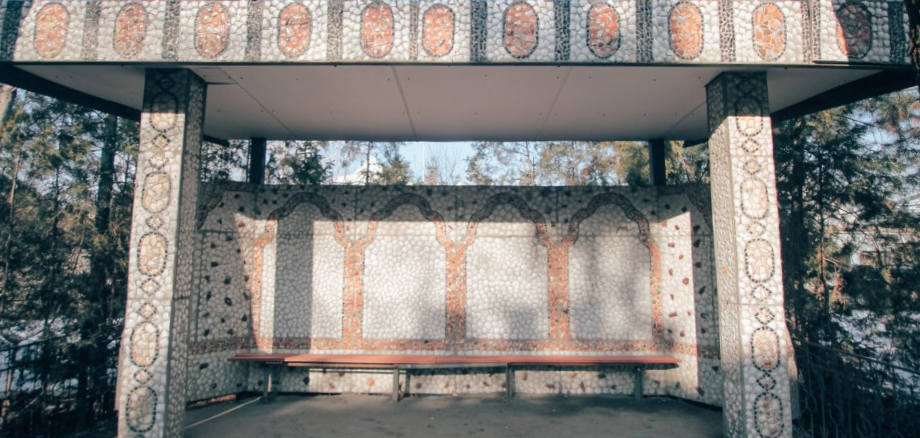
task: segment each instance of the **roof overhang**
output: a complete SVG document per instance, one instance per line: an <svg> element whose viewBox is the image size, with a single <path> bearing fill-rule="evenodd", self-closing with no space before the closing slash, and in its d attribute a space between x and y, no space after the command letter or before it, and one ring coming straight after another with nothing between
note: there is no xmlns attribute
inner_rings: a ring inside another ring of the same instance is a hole
<svg viewBox="0 0 920 438"><path fill-rule="evenodd" d="M261 137L274 139L413 141L519 140L599 140L698 139L706 138L705 84L725 71L766 71L771 113L809 112L856 98L858 90L893 91L911 85L913 78L908 70L897 72L869 68L789 67L782 68L703 66L493 65L188 65L209 84L204 134L221 139ZM0 79L75 102L87 97L85 104L126 116L141 110L146 65L90 64L22 64L0 69Z"/></svg>

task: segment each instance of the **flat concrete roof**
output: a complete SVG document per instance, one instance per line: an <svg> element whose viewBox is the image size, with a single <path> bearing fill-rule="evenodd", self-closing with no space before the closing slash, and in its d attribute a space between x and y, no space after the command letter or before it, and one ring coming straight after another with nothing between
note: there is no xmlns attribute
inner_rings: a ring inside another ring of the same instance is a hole
<svg viewBox="0 0 920 438"><path fill-rule="evenodd" d="M773 69L715 66L578 66L556 65L193 65L188 67L209 82L204 134L223 139L260 137L277 139L412 141L515 140L646 140L655 138L695 140L707 137L705 85L723 71L767 71L771 114L815 95L879 72L871 69L806 67ZM78 91L139 110L142 103L145 65L56 65L17 65L26 72Z"/></svg>

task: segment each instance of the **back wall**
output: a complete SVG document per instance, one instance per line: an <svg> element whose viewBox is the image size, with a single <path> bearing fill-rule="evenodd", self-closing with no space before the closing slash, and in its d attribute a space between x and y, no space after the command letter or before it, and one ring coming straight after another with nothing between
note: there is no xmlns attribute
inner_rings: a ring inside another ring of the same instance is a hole
<svg viewBox="0 0 920 438"><path fill-rule="evenodd" d="M709 187L705 186L671 186L658 188L544 187L459 187L257 186L223 183L206 187L198 223L199 265L194 267L199 294L192 313L189 401L247 390L261 390L262 376L256 365L229 363L226 359L239 351L357 353L465 354L671 354L683 360L679 369L648 372L646 393L671 395L721 405ZM534 368L516 374L518 392L559 393L631 393L633 376L628 370L591 368L556 370ZM274 383L283 391L338 392L390 392L390 380L371 372L312 372L294 368L282 371ZM501 392L505 375L448 371L413 376L411 391L432 393Z"/></svg>

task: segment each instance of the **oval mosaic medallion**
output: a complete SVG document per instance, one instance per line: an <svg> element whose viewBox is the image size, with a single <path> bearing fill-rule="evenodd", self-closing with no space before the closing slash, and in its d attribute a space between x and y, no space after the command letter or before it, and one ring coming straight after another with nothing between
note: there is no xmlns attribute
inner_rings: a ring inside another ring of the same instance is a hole
<svg viewBox="0 0 920 438"><path fill-rule="evenodd" d="M746 273L749 279L755 282L760 283L767 281L773 276L774 270L774 253L772 245L764 239L755 239L750 241L745 245L744 252L744 263Z"/></svg>
<svg viewBox="0 0 920 438"><path fill-rule="evenodd" d="M302 55L308 48L310 44L312 25L312 17L310 12L307 8L300 4L295 3L287 6L280 12L278 20L278 46L280 51L287 57L296 57Z"/></svg>
<svg viewBox="0 0 920 438"><path fill-rule="evenodd" d="M755 416L755 426L761 437L772 438L781 436L784 429L782 401L771 393L766 392L761 394L756 398L754 410Z"/></svg>
<svg viewBox="0 0 920 438"><path fill-rule="evenodd" d="M703 43L703 17L699 8L695 5L690 3L682 2L674 6L669 13L669 24L670 46L672 50L678 57L689 60L697 58L702 53Z"/></svg>
<svg viewBox="0 0 920 438"><path fill-rule="evenodd" d="M155 276L161 274L165 267L167 251L167 241L165 237L158 233L150 233L145 235L140 239L138 251L138 268L140 272L148 276Z"/></svg>
<svg viewBox="0 0 920 438"><path fill-rule="evenodd" d="M536 48L539 42L538 30L539 20L536 12L532 6L524 2L517 2L510 5L505 11L503 25L503 45L510 55L516 58L525 58L530 56Z"/></svg>
<svg viewBox="0 0 920 438"><path fill-rule="evenodd" d="M152 213L158 213L163 211L170 204L171 180L168 174L164 172L155 172L147 175L144 182L143 191L142 204L146 210Z"/></svg>
<svg viewBox="0 0 920 438"><path fill-rule="evenodd" d="M153 426L155 422L155 418L157 399L157 394L152 388L145 386L141 386L132 390L128 397L126 409L126 421L129 428L135 432L145 432L150 430Z"/></svg>
<svg viewBox="0 0 920 438"><path fill-rule="evenodd" d="M160 131L166 131L174 126L178 107L177 99L171 93L161 93L154 97L151 103L150 113L151 111L150 119L151 125L156 129Z"/></svg>
<svg viewBox="0 0 920 438"><path fill-rule="evenodd" d="M588 11L587 43L590 51L599 58L605 59L610 57L618 50L620 43L620 31L619 16L615 9L608 3L594 3Z"/></svg>
<svg viewBox="0 0 920 438"><path fill-rule="evenodd" d="M871 21L871 14L864 5L855 3L847 3L842 6L836 11L836 15L838 23L838 33L837 40L839 48L849 57L858 59L866 56L871 48L872 44Z"/></svg>
<svg viewBox="0 0 920 438"><path fill-rule="evenodd" d="M124 57L131 58L136 56L141 52L147 32L148 21L146 9L142 5L135 3L131 3L124 6L116 16L114 34L113 49L120 55Z"/></svg>
<svg viewBox="0 0 920 438"><path fill-rule="evenodd" d="M132 332L130 340L130 352L132 362L139 366L144 367L150 366L156 361L159 335L156 326L149 322L144 321L137 325Z"/></svg>
<svg viewBox="0 0 920 438"><path fill-rule="evenodd" d="M748 137L750 137L760 133L764 125L763 109L759 100L749 97L741 97L735 103L735 114L736 126L740 133Z"/></svg>
<svg viewBox="0 0 920 438"><path fill-rule="evenodd" d="M752 19L754 32L753 36L754 40L754 50L761 59L768 60L775 60L782 56L785 50L786 46L785 16L779 7L772 3L766 3L757 7L754 11Z"/></svg>
<svg viewBox="0 0 920 438"><path fill-rule="evenodd" d="M741 209L744 214L750 218L755 219L761 219L765 217L768 211L769 204L767 186L763 181L756 177L752 177L742 181L741 186Z"/></svg>
<svg viewBox="0 0 920 438"><path fill-rule="evenodd" d="M230 22L228 15L223 6L216 3L209 3L200 8L195 21L195 48L200 55L207 58L214 58L221 54L228 47L230 30L229 26Z"/></svg>
<svg viewBox="0 0 920 438"><path fill-rule="evenodd" d="M39 55L45 58L53 58L60 54L66 45L68 27L70 15L67 9L59 3L48 3L37 13L35 21L35 31L33 43L35 48Z"/></svg>
<svg viewBox="0 0 920 438"><path fill-rule="evenodd" d="M778 337L774 331L766 328L761 328L754 332L751 340L752 346L752 354L755 366L762 371L770 371L774 369L779 365L780 357L780 350Z"/></svg>
<svg viewBox="0 0 920 438"><path fill-rule="evenodd" d="M453 11L448 7L441 4L437 4L426 10L423 16L423 22L422 45L424 49L430 56L441 57L450 53L453 47L455 26L455 17Z"/></svg>
<svg viewBox="0 0 920 438"><path fill-rule="evenodd" d="M381 58L389 54L392 49L394 40L394 17L390 6L382 2L374 2L367 6L362 13L361 22L361 47L365 54L373 58Z"/></svg>

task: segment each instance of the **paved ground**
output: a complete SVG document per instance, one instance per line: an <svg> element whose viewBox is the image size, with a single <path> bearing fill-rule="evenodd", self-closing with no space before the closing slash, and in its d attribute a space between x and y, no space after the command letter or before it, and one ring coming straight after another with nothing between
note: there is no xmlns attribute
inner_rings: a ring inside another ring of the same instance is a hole
<svg viewBox="0 0 920 438"><path fill-rule="evenodd" d="M428 438L465 437L499 437L554 438L597 437L713 438L722 436L721 412L699 407L673 399L649 398L637 402L628 397L595 396L587 397L553 397L518 395L510 404L498 396L444 396L412 397L394 404L387 396L349 395L320 396L280 396L269 405L249 399L188 411L186 415L186 438L220 437L225 438L295 438L344 437L350 438L405 437L424 436ZM218 418L208 419L234 408L239 408Z"/></svg>

